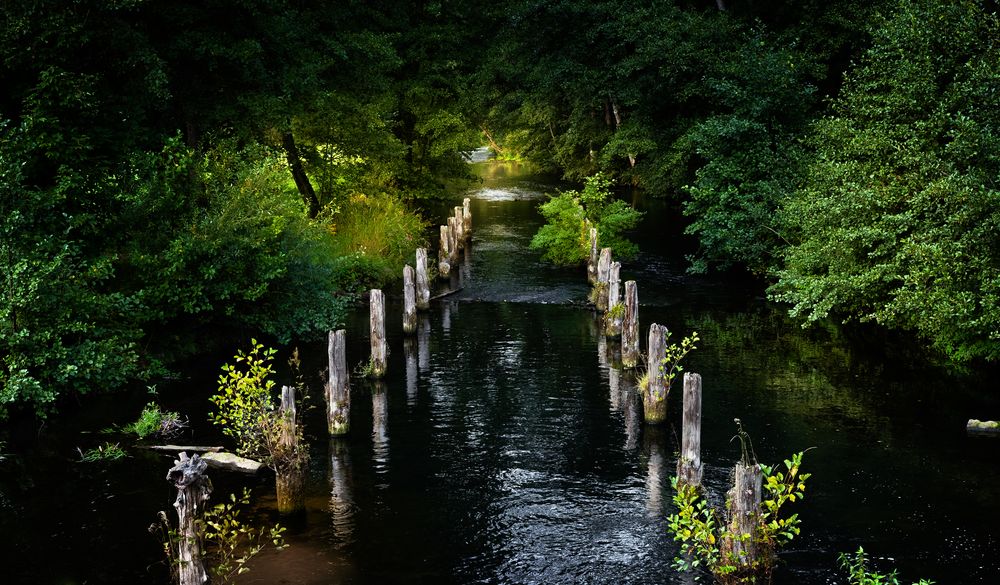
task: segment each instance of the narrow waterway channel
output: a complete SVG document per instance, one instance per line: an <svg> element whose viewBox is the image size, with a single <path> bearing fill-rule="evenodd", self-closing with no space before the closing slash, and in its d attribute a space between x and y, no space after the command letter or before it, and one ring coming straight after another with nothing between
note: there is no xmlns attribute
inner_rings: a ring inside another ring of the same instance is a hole
<svg viewBox="0 0 1000 585"><path fill-rule="evenodd" d="M679 429L679 392L670 397L671 425L644 430L628 377L610 367L594 314L582 305L588 291L584 272L544 266L527 245L542 221L536 209L550 187L512 165L478 163L485 182L471 192L475 237L460 271L462 291L435 302L421 319L416 339L403 340L398 305L389 304L389 371L380 391L364 380L353 380L351 437L328 443L319 408L307 414L308 431L315 437L306 516L290 525L287 550L262 554L239 582L307 584L688 583L671 565L678 550L667 531ZM740 449L731 440L741 418L761 462L774 463L809 447L804 470L812 473L805 500L793 505L802 518L802 534L782 554L776 584L846 583L836 566L836 554L863 547L877 558L890 558L908 582L922 576L943 583L995 583L999 574L1000 442L965 437L964 420L1000 414L992 381L931 366L919 353L831 326L804 331L766 303L753 287L685 276L676 230L664 229L653 211L642 228L643 255L622 267L622 277L638 281L642 332L653 322L665 324L679 336L697 329L702 340L686 366L704 378L704 458L708 491L721 499ZM6 461L0 501L2 549L14 554L14 583L157 583L166 580L154 539L143 534L157 509L168 509L173 496L163 477L170 462L140 453L118 468L88 467L68 461L67 447L77 436L42 443L16 465ZM367 311L359 310L348 323L350 366L367 360ZM302 347L305 371L314 372L325 366L325 343ZM268 485L258 485L258 516L270 518L274 500ZM219 498L242 485L243 478L214 477ZM210 388L219 363L185 383ZM85 429L102 415L95 412L74 423Z"/></svg>

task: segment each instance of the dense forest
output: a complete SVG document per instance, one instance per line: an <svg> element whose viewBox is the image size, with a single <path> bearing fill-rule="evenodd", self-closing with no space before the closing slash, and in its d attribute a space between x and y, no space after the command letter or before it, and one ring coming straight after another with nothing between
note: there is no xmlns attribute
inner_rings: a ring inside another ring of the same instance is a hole
<svg viewBox="0 0 1000 585"><path fill-rule="evenodd" d="M698 249L689 259L691 271L750 271L803 322L827 319L869 321L913 334L956 363L1000 359L1000 24L996 3L985 0L779 1L715 0L639 3L614 0L517 0L509 2L294 2L287 0L18 0L0 6L0 417L14 410L46 414L67 396L119 388L129 381L163 375L173 359L198 352L220 330L264 332L279 341L320 334L337 324L358 292L391 278L426 236L413 202L442 195L445 181L468 175L462 153L487 143L500 158L528 161L578 183L597 174L676 204Z"/></svg>

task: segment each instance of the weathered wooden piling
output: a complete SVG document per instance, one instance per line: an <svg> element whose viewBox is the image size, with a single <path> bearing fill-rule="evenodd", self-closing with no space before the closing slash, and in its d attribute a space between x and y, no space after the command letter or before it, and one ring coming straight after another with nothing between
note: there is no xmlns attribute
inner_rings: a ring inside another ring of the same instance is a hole
<svg viewBox="0 0 1000 585"><path fill-rule="evenodd" d="M426 248L416 248L416 255L415 277L416 309L419 311L426 311L429 307L430 292L427 268L427 252Z"/></svg>
<svg viewBox="0 0 1000 585"><path fill-rule="evenodd" d="M416 302L415 271L411 266L405 264L403 272L404 295L403 328L404 333L408 334L412 334L416 332L417 317Z"/></svg>
<svg viewBox="0 0 1000 585"><path fill-rule="evenodd" d="M451 234L448 226L442 225L440 228L439 251L438 256L438 271L439 277L445 279L449 278L451 267Z"/></svg>
<svg viewBox="0 0 1000 585"><path fill-rule="evenodd" d="M602 313L606 312L609 306L608 302L609 296L608 287L609 289L611 258L612 251L611 248L602 248L599 257L597 272L597 281L594 286L595 288L595 304L598 311Z"/></svg>
<svg viewBox="0 0 1000 585"><path fill-rule="evenodd" d="M349 430L350 406L350 398L349 377L346 358L346 331L341 329L336 331L330 331L328 337L328 363L329 371L326 391L327 395L327 414L329 435L336 437L346 435Z"/></svg>
<svg viewBox="0 0 1000 585"><path fill-rule="evenodd" d="M207 464L196 453L189 458L186 452L182 452L165 478L179 490L174 504L178 517L175 557L178 581L179 585L202 585L208 581L208 576L202 561L203 553L201 547L202 539L200 518L204 509L203 505L209 499L212 489L211 482L205 474Z"/></svg>
<svg viewBox="0 0 1000 585"><path fill-rule="evenodd" d="M622 365L627 368L635 368L638 362L639 352L638 307L637 289L635 281L625 281L624 312L622 326Z"/></svg>
<svg viewBox="0 0 1000 585"><path fill-rule="evenodd" d="M471 202L471 198L464 198L463 203L463 235L466 240L471 240L472 225Z"/></svg>
<svg viewBox="0 0 1000 585"><path fill-rule="evenodd" d="M370 370L370 376L374 378L381 378L385 374L387 366L387 348L385 332L385 315L384 296L382 290L372 289L370 293L370 341L371 347Z"/></svg>
<svg viewBox="0 0 1000 585"><path fill-rule="evenodd" d="M459 259L459 246L457 236L457 230L455 217L453 216L447 219L448 232L450 240L449 243L449 256L448 260L452 267L456 267Z"/></svg>
<svg viewBox="0 0 1000 585"><path fill-rule="evenodd" d="M605 315L605 336L612 338L616 338L621 335L624 312L624 307L621 303L620 262L612 262L609 271L607 311Z"/></svg>
<svg viewBox="0 0 1000 585"><path fill-rule="evenodd" d="M703 469L700 453L701 431L702 381L700 374L687 372L683 378L683 410L681 448L677 466L677 478L678 484L697 486L701 485Z"/></svg>
<svg viewBox="0 0 1000 585"><path fill-rule="evenodd" d="M588 240L589 250L587 267L588 277L588 281L591 285L597 282L597 265L599 260L598 255L598 233L596 228L590 227L588 230Z"/></svg>
<svg viewBox="0 0 1000 585"><path fill-rule="evenodd" d="M279 452L285 454L286 464L276 464L275 469L277 506L279 513L286 514L294 513L303 510L305 506L304 487L306 469L298 464L298 439L294 388L290 386L283 386L279 411L280 423Z"/></svg>
<svg viewBox="0 0 1000 585"><path fill-rule="evenodd" d="M762 471L757 463L750 464L740 461L735 467L735 484L728 494L729 527L724 536L720 547L723 558L729 559L737 566L736 574L752 570L761 552L757 543L762 491Z"/></svg>
<svg viewBox="0 0 1000 585"><path fill-rule="evenodd" d="M459 250L464 249L466 239L464 233L464 214L463 207L459 206L454 206L453 213L455 220L455 239Z"/></svg>
<svg viewBox="0 0 1000 585"><path fill-rule="evenodd" d="M666 383L666 377L662 365L662 361L665 356L667 333L667 327L654 323L649 327L646 386L642 393L644 412L644 419L647 424L659 424L665 421L666 417L667 396L669 389Z"/></svg>

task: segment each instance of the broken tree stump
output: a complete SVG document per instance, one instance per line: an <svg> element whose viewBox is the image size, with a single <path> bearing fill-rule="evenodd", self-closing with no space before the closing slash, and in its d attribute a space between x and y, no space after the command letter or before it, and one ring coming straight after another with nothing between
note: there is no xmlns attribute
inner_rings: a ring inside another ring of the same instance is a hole
<svg viewBox="0 0 1000 585"><path fill-rule="evenodd" d="M384 296L382 290L372 289L370 293L370 342L371 346L370 371L370 376L374 378L381 378L385 374L387 367L387 349L385 331L385 315Z"/></svg>
<svg viewBox="0 0 1000 585"><path fill-rule="evenodd" d="M415 302L417 311L423 311L429 308L430 291L427 268L427 252L426 248L416 248L416 255L415 293L416 297Z"/></svg>
<svg viewBox="0 0 1000 585"><path fill-rule="evenodd" d="M413 268L405 264L403 272L404 295L403 328L404 333L408 334L412 334L416 332L417 315L416 310L416 299L415 272Z"/></svg>
<svg viewBox="0 0 1000 585"><path fill-rule="evenodd" d="M278 450L279 456L274 464L276 483L276 495L278 512L282 514L289 514L304 511L305 503L304 491L305 475L304 465L300 465L299 452L297 419L294 388L290 386L283 386L279 413L281 428Z"/></svg>
<svg viewBox="0 0 1000 585"><path fill-rule="evenodd" d="M597 270L597 281L594 286L595 288L595 305L598 311L602 313L606 312L609 307L609 292L608 292L610 277L611 256L612 252L611 248L602 248L600 253Z"/></svg>
<svg viewBox="0 0 1000 585"><path fill-rule="evenodd" d="M210 480L204 474L208 464L195 454L190 457L182 451L165 478L177 488L178 493L174 504L178 517L176 546L177 574L179 585L202 585L208 581L208 576L202 561L202 533L200 520L204 507L204 503L209 499L212 489Z"/></svg>
<svg viewBox="0 0 1000 585"><path fill-rule="evenodd" d="M633 368L637 366L639 355L638 304L636 282L631 280L625 282L624 312L622 326L622 365L627 368Z"/></svg>
<svg viewBox="0 0 1000 585"><path fill-rule="evenodd" d="M621 335L624 312L624 307L621 303L620 262L612 262L609 270L607 311L605 314L605 335L610 338L616 338Z"/></svg>
<svg viewBox="0 0 1000 585"><path fill-rule="evenodd" d="M736 574L751 572L758 563L761 552L757 542L760 519L763 475L759 465L741 462L735 466L735 480L733 488L729 491L727 508L729 512L728 523L729 527L722 539L720 550L723 556L736 565Z"/></svg>
<svg viewBox="0 0 1000 585"><path fill-rule="evenodd" d="M687 372L683 377L683 411L681 449L677 467L677 479L678 485L689 485L697 487L701 485L703 469L700 453L701 434L702 380L699 374Z"/></svg>
<svg viewBox="0 0 1000 585"><path fill-rule="evenodd" d="M666 352L667 327L654 323L650 325L648 336L648 349L646 387L642 393L644 412L644 419L647 424L659 424L665 422L667 407L667 397L669 390L662 364Z"/></svg>
<svg viewBox="0 0 1000 585"><path fill-rule="evenodd" d="M438 273L440 278L445 279L449 278L451 267L450 259L451 255L451 238L450 231L448 226L442 225L440 228L439 251L438 258Z"/></svg>
<svg viewBox="0 0 1000 585"><path fill-rule="evenodd" d="M336 437L346 435L349 430L350 406L350 386L346 355L346 331L342 329L335 331L330 331L328 339L328 363L329 371L326 391L327 397L327 416L329 435Z"/></svg>

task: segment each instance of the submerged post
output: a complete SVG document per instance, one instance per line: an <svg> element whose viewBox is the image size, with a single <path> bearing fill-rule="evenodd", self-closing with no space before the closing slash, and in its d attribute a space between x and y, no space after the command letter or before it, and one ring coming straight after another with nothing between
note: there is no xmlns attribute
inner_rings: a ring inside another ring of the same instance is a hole
<svg viewBox="0 0 1000 585"><path fill-rule="evenodd" d="M471 203L470 198L464 198L463 203L463 234L466 241L471 239L472 224Z"/></svg>
<svg viewBox="0 0 1000 585"><path fill-rule="evenodd" d="M631 280L625 282L625 294L624 311L622 327L622 362L624 367L633 368L637 366L639 353L638 324L638 304L636 282Z"/></svg>
<svg viewBox="0 0 1000 585"><path fill-rule="evenodd" d="M751 464L740 461L735 467L735 480L733 488L728 492L729 528L722 540L720 548L724 558L731 559L737 565L736 573L752 571L760 553L757 542L762 492L762 472L758 463Z"/></svg>
<svg viewBox="0 0 1000 585"><path fill-rule="evenodd" d="M701 429L702 381L700 374L687 372L683 378L683 411L681 449L677 467L677 480L679 485L683 484L697 487L701 485L703 467L700 455Z"/></svg>
<svg viewBox="0 0 1000 585"><path fill-rule="evenodd" d="M294 388L289 386L283 386L279 412L280 430L278 451L281 455L274 464L276 483L276 492L277 506L279 513L288 514L303 510L305 506L304 494L305 470L304 466L300 464L296 415L295 396Z"/></svg>
<svg viewBox="0 0 1000 585"><path fill-rule="evenodd" d="M178 516L176 548L177 572L179 585L202 585L208 581L208 576L202 561L200 518L203 510L203 504L209 499L212 489L210 480L204 474L208 464L195 454L189 458L186 452L181 452L173 467L169 470L166 479L174 485L178 491L174 505Z"/></svg>
<svg viewBox="0 0 1000 585"><path fill-rule="evenodd" d="M371 377L380 378L384 375L387 367L387 351L385 333L385 317L384 296L382 290L372 289L370 293L370 332L371 354L370 363Z"/></svg>
<svg viewBox="0 0 1000 585"><path fill-rule="evenodd" d="M417 321L416 306L415 275L414 269L408 265L405 265L403 273L404 289L403 331L407 334L412 334L416 332L416 325Z"/></svg>
<svg viewBox="0 0 1000 585"><path fill-rule="evenodd" d="M603 313L607 311L609 307L608 300L609 296L608 292L610 277L611 256L612 252L611 248L602 248L600 254L597 271L597 281L595 284L595 303L597 310Z"/></svg>
<svg viewBox="0 0 1000 585"><path fill-rule="evenodd" d="M654 323L650 325L648 337L647 379L646 386L642 393L643 397L644 417L645 422L649 424L661 424L666 418L667 395L669 389L666 384L666 377L661 363L665 356L667 333L667 327Z"/></svg>
<svg viewBox="0 0 1000 585"><path fill-rule="evenodd" d="M618 338L621 334L624 312L624 307L621 303L620 288L620 262L611 262L609 273L607 311L605 315L605 336L612 338Z"/></svg>
<svg viewBox="0 0 1000 585"><path fill-rule="evenodd" d="M439 254L438 259L438 271L440 278L448 278L450 274L451 264L451 245L452 237L448 226L442 225L440 229Z"/></svg>
<svg viewBox="0 0 1000 585"><path fill-rule="evenodd" d="M590 226L588 233L589 250L587 267L588 277L588 282L592 284L597 282L598 247L598 233L596 228Z"/></svg>
<svg viewBox="0 0 1000 585"><path fill-rule="evenodd" d="M346 435L349 430L350 396L349 387L349 378L346 359L346 330L329 331L328 346L329 374L327 389L327 414L329 434L334 437Z"/></svg>
<svg viewBox="0 0 1000 585"><path fill-rule="evenodd" d="M426 248L416 248L416 269L415 279L416 309L420 311L428 310L429 306L430 290L427 269L427 252Z"/></svg>

